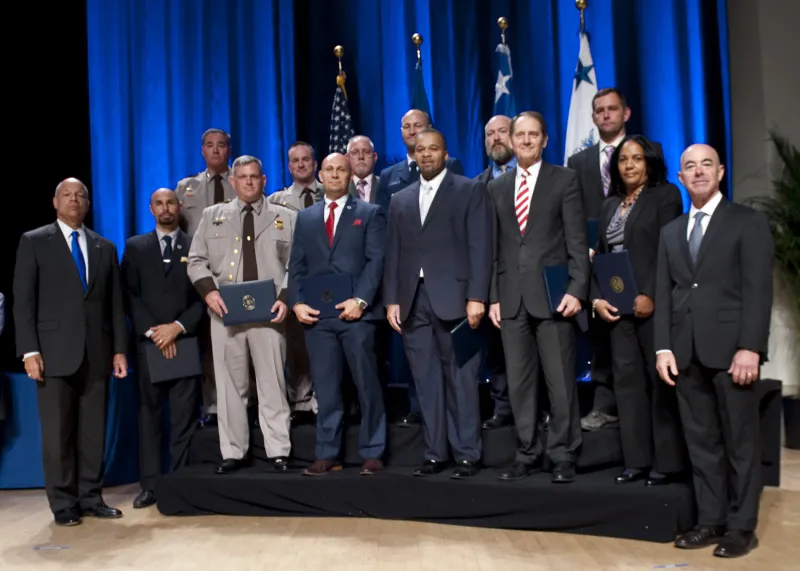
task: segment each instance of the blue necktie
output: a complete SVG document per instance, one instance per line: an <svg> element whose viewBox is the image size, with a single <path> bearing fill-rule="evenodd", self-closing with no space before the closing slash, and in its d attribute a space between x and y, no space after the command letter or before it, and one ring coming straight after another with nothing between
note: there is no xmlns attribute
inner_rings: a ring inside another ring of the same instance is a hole
<svg viewBox="0 0 800 571"><path fill-rule="evenodd" d="M72 256L75 262L81 282L84 292L87 290L86 269L85 261L79 243L79 231L72 231Z"/></svg>

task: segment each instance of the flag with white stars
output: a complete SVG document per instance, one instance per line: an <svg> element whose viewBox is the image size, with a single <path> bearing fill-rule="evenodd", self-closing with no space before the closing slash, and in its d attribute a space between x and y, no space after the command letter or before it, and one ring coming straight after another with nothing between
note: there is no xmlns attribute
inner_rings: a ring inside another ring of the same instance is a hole
<svg viewBox="0 0 800 571"><path fill-rule="evenodd" d="M337 86L333 101L331 119L329 143L329 153L337 153L346 154L348 141L355 135L352 120L347 103L347 100L341 87Z"/></svg>
<svg viewBox="0 0 800 571"><path fill-rule="evenodd" d="M578 60L572 84L572 94L570 104L566 137L564 162L565 166L570 156L597 143L599 139L597 129L592 120L592 99L598 91L596 75L587 34L582 32L580 36L580 44Z"/></svg>
<svg viewBox="0 0 800 571"><path fill-rule="evenodd" d="M494 109L494 115L505 115L509 117L514 117L516 113L515 103L511 87L513 75L511 64L511 56L510 47L506 44L500 42L495 49L497 64L497 71L495 88Z"/></svg>

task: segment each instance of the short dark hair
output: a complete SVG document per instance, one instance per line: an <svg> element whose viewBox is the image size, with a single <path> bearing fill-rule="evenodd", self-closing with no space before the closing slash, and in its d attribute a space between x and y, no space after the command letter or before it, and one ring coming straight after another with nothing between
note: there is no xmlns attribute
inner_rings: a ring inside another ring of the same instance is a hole
<svg viewBox="0 0 800 571"><path fill-rule="evenodd" d="M641 135L627 135L616 148L610 159L610 177L609 196L616 195L623 197L627 195L627 191L621 177L618 162L620 153L623 146L626 142L631 141L635 142L643 148L647 177L646 188L653 188L667 183L667 168L664 159L655 151L655 147L648 139Z"/></svg>
<svg viewBox="0 0 800 571"><path fill-rule="evenodd" d="M592 101L592 111L594 112L595 105L595 101L599 98L603 97L610 94L615 94L618 96L623 107L623 109L627 108L627 101L625 96L622 91L615 87L610 87L608 88L604 88L600 90L593 96Z"/></svg>
<svg viewBox="0 0 800 571"><path fill-rule="evenodd" d="M219 134L223 135L226 139L227 143L230 148L231 144L231 138L230 134L225 131L221 129L215 128L210 128L205 131L202 135L201 140L201 145L204 145L207 137L213 134Z"/></svg>
<svg viewBox="0 0 800 571"><path fill-rule="evenodd" d="M523 118L532 118L536 120L539 124L542 131L543 137L547 137L547 125L543 115L541 113L534 111L524 111L515 116L511 121L510 126L510 136L513 136L515 129L517 121Z"/></svg>
<svg viewBox="0 0 800 571"><path fill-rule="evenodd" d="M429 134L433 134L438 135L441 139L444 148L446 151L447 147L446 138L442 132L432 127L427 127L421 131L417 135L418 138L420 135Z"/></svg>
<svg viewBox="0 0 800 571"><path fill-rule="evenodd" d="M302 141L295 141L289 148L287 151L287 157L289 152L293 149L297 147L304 146L310 149L312 155L312 159L316 161L316 156L315 151L312 145L306 142Z"/></svg>

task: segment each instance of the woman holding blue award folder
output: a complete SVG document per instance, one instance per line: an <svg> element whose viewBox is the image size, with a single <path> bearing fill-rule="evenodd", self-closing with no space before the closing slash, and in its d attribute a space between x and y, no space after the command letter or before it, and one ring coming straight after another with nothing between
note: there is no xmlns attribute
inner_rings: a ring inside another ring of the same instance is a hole
<svg viewBox="0 0 800 571"><path fill-rule="evenodd" d="M611 158L609 195L601 209L591 292L592 310L610 325L612 368L619 415L620 430L625 468L615 481L620 484L643 480L649 485L666 484L678 478L686 466L685 446L680 428L675 390L661 382L656 371L653 323L657 254L661 227L683 214L682 196L676 186L667 182L667 170L664 162L647 139L639 135L628 135L618 146Z"/></svg>

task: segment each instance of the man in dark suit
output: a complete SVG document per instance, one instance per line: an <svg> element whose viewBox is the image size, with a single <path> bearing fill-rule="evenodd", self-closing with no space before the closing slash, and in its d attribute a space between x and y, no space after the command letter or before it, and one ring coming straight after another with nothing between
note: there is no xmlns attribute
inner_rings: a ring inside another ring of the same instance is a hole
<svg viewBox="0 0 800 571"><path fill-rule="evenodd" d="M417 134L432 125L428 113L415 109L411 109L403 117L401 121L401 135L407 149L407 159L385 169L381 173L375 203L383 208L388 213L389 203L392 195L402 190L419 179L420 172L415 154ZM399 425L405 427L420 424L420 410L415 386L413 382L409 382L408 388L409 396L409 414L402 419ZM458 159L447 157L445 167L453 174L463 175L463 167Z"/></svg>
<svg viewBox="0 0 800 571"><path fill-rule="evenodd" d="M390 206L384 279L384 300L387 305L387 317L392 327L402 335L420 402L426 448L424 465L413 472L420 477L444 471L448 458L448 440L457 464L452 477L457 479L471 477L477 474L481 451L478 381L479 353L460 366L456 361L450 332L466 318L473 329L478 327L485 311L492 261L491 211L485 187L480 183L449 172L444 165L447 156L445 136L430 127L418 134L415 155L420 164L421 179L392 197Z"/></svg>
<svg viewBox="0 0 800 571"><path fill-rule="evenodd" d="M506 368L500 331L493 327L489 334L485 366L491 378L491 393L494 406L492 417L482 423L482 428L489 430L512 424L513 420L509 401ZM510 118L504 115L496 115L485 124L485 145L487 156L491 159L491 164L475 178L485 185L504 174L510 169L515 168L517 163L511 144L510 135Z"/></svg>
<svg viewBox="0 0 800 571"><path fill-rule="evenodd" d="M586 219L599 219L602 204L608 195L610 182L610 157L626 135L626 124L632 114L625 97L620 90L612 87L599 90L592 99L592 119L598 130L600 142L569 157L566 165L577 172ZM601 319L590 319L589 339L592 365L591 372L595 387L594 404L590 413L581 420L582 429L590 431L618 425L618 421L610 358L611 354L609 328ZM663 158L661 144L652 141L656 154ZM589 244L590 249L596 244Z"/></svg>
<svg viewBox="0 0 800 571"><path fill-rule="evenodd" d="M119 379L127 376L126 346L127 338L123 298L115 245L82 225L89 208L88 190L81 181L70 177L57 186L53 203L57 213L56 222L23 234L18 247L13 287L17 350L23 358L27 375L38 383L38 402L40 415L45 486L50 507L57 525L78 525L84 516L119 518L123 513L106 505L101 495L108 377L111 372Z"/></svg>
<svg viewBox="0 0 800 571"><path fill-rule="evenodd" d="M191 239L178 227L180 204L174 192L163 187L151 195L150 210L156 220L156 229L152 232L128 238L121 266L122 278L128 314L138 341L138 377L141 397L139 423L140 480L142 491L133 501L134 508L143 508L156 503L155 482L162 472L162 410L165 402L169 402L171 427L170 434L170 472L187 464L189 445L197 418L198 406L197 377L188 376L184 378L154 383L150 377L146 345L154 344L167 360L177 356L176 340L180 338L195 337L204 314L204 305L188 277L186 265Z"/></svg>
<svg viewBox="0 0 800 571"><path fill-rule="evenodd" d="M379 155L374 151L374 145L370 139L363 135L356 135L349 140L347 147L347 156L352 174L348 189L349 194L353 197L368 203L375 204L380 177L374 174L374 167Z"/></svg>
<svg viewBox="0 0 800 571"><path fill-rule="evenodd" d="M679 177L691 197L692 209L663 228L659 244L654 323L658 373L666 383L676 386L680 414L693 471L693 481L698 510L698 526L675 539L677 548L698 548L718 543L714 554L724 558L745 555L758 545L756 535L761 479L758 391L753 387L759 376L759 366L766 361L773 296L772 278L774 250L769 224L764 214L726 200L718 187L725 171L715 150L707 145L692 145L683 152Z"/></svg>
<svg viewBox="0 0 800 571"><path fill-rule="evenodd" d="M386 222L380 207L362 202L349 195L350 166L345 155L333 153L323 161L320 173L325 194L324 201L298 214L289 266L289 292L290 304L300 323L304 324L307 345L314 348L314 356L311 360L311 382L317 397L318 409L316 428L316 461L302 473L317 477L340 467L338 460L341 447L344 408L341 391L346 361L357 389L361 413L359 437L359 452L363 459L362 474L372 474L384 468L381 462L386 440L386 420L375 350L375 323L384 319L384 311L378 296L383 268ZM335 305L341 312L337 318L319 318L320 312L303 288L303 279L325 274L348 274L352 280L354 296Z"/></svg>
<svg viewBox="0 0 800 571"><path fill-rule="evenodd" d="M489 184L489 193L494 208L495 258L489 316L495 326L501 329L507 367L510 400L519 440L516 462L499 476L503 480L517 480L541 469L543 452L537 429L539 368L541 363L550 400L550 415L546 454L554 464L552 480L556 482L572 482L575 478L575 458L581 439L576 385L574 326L572 317L577 315L588 296L590 270L585 221L576 172L545 163L540 158L547 143L547 129L543 117L537 112L523 112L511 121L511 139L518 163L517 167ZM544 267L566 265L569 276L565 292L555 312L551 306L543 274Z"/></svg>

